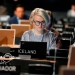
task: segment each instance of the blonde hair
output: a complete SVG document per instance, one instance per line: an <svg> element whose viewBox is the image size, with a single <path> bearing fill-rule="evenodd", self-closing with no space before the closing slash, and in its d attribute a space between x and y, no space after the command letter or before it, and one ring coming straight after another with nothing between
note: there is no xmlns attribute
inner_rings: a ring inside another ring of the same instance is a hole
<svg viewBox="0 0 75 75"><path fill-rule="evenodd" d="M44 18L46 25L48 25L50 20L49 19L48 13L43 9L41 8L36 8L31 12L29 20L30 22L30 24L32 24L34 17L34 15L38 15L42 17L43 18Z"/></svg>

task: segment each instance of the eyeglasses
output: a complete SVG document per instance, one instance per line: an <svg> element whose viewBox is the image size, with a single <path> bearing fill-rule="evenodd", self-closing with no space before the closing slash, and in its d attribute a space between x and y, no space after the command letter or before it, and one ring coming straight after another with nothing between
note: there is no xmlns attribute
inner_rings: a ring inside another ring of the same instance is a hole
<svg viewBox="0 0 75 75"><path fill-rule="evenodd" d="M41 24L41 25L45 25L45 21L40 21L42 22L38 21L33 21L37 26Z"/></svg>

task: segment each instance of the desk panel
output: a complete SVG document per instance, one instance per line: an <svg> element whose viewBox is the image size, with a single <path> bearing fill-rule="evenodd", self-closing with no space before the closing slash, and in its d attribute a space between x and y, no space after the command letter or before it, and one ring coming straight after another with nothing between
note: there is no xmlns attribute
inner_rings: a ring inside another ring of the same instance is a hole
<svg viewBox="0 0 75 75"><path fill-rule="evenodd" d="M45 61L45 62L40 60L40 61L35 60L33 61L32 59L28 60L25 59L25 60L20 59L22 60L18 59L14 59L11 61L11 65L20 65L21 67L21 72L28 73L28 68L29 64L38 64L43 65L41 64L45 65L49 65L54 66L52 65L54 64L49 61Z"/></svg>

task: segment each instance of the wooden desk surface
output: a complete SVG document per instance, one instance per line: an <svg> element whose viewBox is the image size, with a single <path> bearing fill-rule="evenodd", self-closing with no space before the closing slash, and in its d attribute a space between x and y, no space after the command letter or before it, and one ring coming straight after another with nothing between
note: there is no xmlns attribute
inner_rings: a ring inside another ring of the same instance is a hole
<svg viewBox="0 0 75 75"><path fill-rule="evenodd" d="M19 48L20 45L0 45L3 46L7 46L13 48Z"/></svg>
<svg viewBox="0 0 75 75"><path fill-rule="evenodd" d="M50 62L54 63L56 62L52 60L48 60L44 59L42 60L34 59L20 59L23 60L29 60L34 61L45 62Z"/></svg>
<svg viewBox="0 0 75 75"><path fill-rule="evenodd" d="M8 58L0 57L0 60L11 60L15 59L26 60L36 61L43 62L49 62L54 63L57 62L52 60L48 60L44 59L46 60L42 60L30 59L22 59L18 57L19 58L13 58L15 57L11 58Z"/></svg>

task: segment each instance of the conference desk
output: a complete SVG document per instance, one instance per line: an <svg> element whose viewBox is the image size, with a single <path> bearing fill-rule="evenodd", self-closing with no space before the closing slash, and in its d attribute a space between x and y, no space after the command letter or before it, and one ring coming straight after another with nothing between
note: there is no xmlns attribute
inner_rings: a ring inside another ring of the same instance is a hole
<svg viewBox="0 0 75 75"><path fill-rule="evenodd" d="M28 59L24 58L26 59L22 58L24 59L18 57L14 58L15 57L8 58L4 58L0 57L0 60L9 61L10 61L11 65L21 65L22 70L20 71L25 72L29 71L28 70L28 65L31 64L49 64L50 66L51 62L53 65L55 62L56 66L55 69L56 67L55 72L57 75L60 67L60 66L68 64L66 63L68 62L64 60L62 61L58 60L58 61L49 60L43 59L45 60L32 59ZM7 46L13 48L19 48L19 45L1 45L3 46Z"/></svg>
<svg viewBox="0 0 75 75"><path fill-rule="evenodd" d="M27 58L23 59L25 58L22 59L18 57L14 58L15 57L8 58L0 57L0 60L4 60L2 62L4 62L4 61L10 63L10 65L20 65L21 67L21 72L24 73L28 73L28 68L29 64L36 64L43 65L41 64L50 65L55 63L55 73L58 74L60 66L65 65L66 65L65 62L66 61L57 61L42 59L44 60L32 59L25 59ZM8 62L8 61L9 61L10 62ZM0 62L0 63L1 63L1 62Z"/></svg>
<svg viewBox="0 0 75 75"><path fill-rule="evenodd" d="M48 60L44 59L45 60L32 59L22 59L18 57L14 58L15 57L9 58L0 57L0 60L4 60L1 62L0 63L4 62L8 64L16 66L17 65L19 65L21 68L21 73L28 73L28 70L29 64L36 65L45 66L43 65L47 66L45 65L52 65L52 67L55 62L55 61Z"/></svg>
<svg viewBox="0 0 75 75"><path fill-rule="evenodd" d="M34 59L22 59L18 57L14 58L15 57L7 58L0 57L0 60L11 60L15 59L26 60L34 61L45 62L49 62L54 63L56 61L50 60L45 60L47 59L42 60ZM19 48L20 45L0 45L3 46L7 46L13 48Z"/></svg>
<svg viewBox="0 0 75 75"><path fill-rule="evenodd" d="M42 60L40 59L41 60L37 59L25 59L27 58L23 59L19 57L12 57L10 58L0 57L0 60L13 60L14 59L19 60L17 59L22 60L27 60L31 61L44 62L48 62L55 63L56 61L43 59Z"/></svg>
<svg viewBox="0 0 75 75"><path fill-rule="evenodd" d="M15 45L17 44L13 45L0 45L2 46L6 46L12 48L19 48L20 45Z"/></svg>

